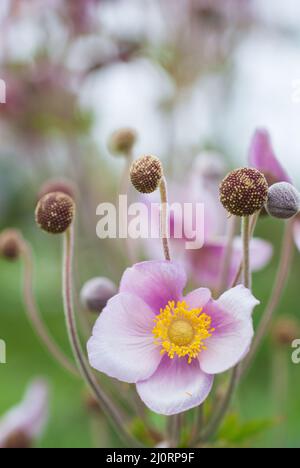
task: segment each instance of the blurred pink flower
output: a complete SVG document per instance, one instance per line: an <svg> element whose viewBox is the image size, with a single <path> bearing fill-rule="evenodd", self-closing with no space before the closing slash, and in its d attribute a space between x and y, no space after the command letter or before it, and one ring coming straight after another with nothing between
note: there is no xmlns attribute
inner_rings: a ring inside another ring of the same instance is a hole
<svg viewBox="0 0 300 468"><path fill-rule="evenodd" d="M90 364L97 370L122 381L136 384L138 393L145 404L155 412L166 415L176 414L200 405L210 393L215 375L226 371L237 364L248 352L253 336L252 311L259 302L253 296L250 291L241 285L226 292L216 301L212 299L211 292L207 289L197 289L184 297L183 293L187 280L183 267L176 263L163 261L153 261L137 264L125 271L121 282L119 294L111 299L97 321L87 346Z"/></svg>
<svg viewBox="0 0 300 468"><path fill-rule="evenodd" d="M48 384L42 380L35 380L30 385L22 402L4 415L0 420L0 448L29 448L36 439L41 436L48 419L48 401L49 397L48 392Z"/></svg>
<svg viewBox="0 0 300 468"><path fill-rule="evenodd" d="M194 206L198 203L204 203L204 225L205 243L201 249L186 250L186 241L194 240L194 238L185 236L181 239L174 239L174 225L180 221L176 217L176 212L171 211L170 224L171 249L174 257L182 262L195 283L208 287L213 290L217 289L220 284L220 276L227 245L226 227L227 215L219 200L219 184L225 174L225 167L220 156L208 153L204 153L197 158L187 178L188 191L179 183L171 184L169 192L170 204L178 202L182 205L189 202ZM271 244L261 239L252 239L251 244L251 267L253 272L263 269L271 259L273 251ZM242 258L242 246L241 239L237 236L234 241L232 258L226 284L227 288L231 285L238 271ZM146 240L145 248L150 258L155 259L161 258L162 251L159 240ZM150 199L158 203L158 194ZM196 226L196 220L193 220L192 226ZM157 234L160 226L156 226Z"/></svg>
<svg viewBox="0 0 300 468"><path fill-rule="evenodd" d="M263 173L266 177L268 181L269 185L271 185L277 182L281 182L283 181L291 183L291 179L281 164L278 160L273 150L270 136L267 130L263 129L257 129L253 137L251 144L249 155L249 166L257 169Z"/></svg>
<svg viewBox="0 0 300 468"><path fill-rule="evenodd" d="M265 174L270 186L278 182L286 182L293 183L291 178L278 160L272 148L270 135L267 130L262 129L258 129L255 133L252 141L249 156L249 165L259 170ZM294 218L294 239L296 245L300 252L300 217L299 215Z"/></svg>

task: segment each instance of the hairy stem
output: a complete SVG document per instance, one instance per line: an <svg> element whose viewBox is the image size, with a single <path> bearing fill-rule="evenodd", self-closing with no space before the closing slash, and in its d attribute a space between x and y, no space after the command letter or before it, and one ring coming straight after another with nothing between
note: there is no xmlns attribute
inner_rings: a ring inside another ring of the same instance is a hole
<svg viewBox="0 0 300 468"><path fill-rule="evenodd" d="M168 200L167 183L165 177L163 177L160 185L161 207L161 235L163 246L164 256L167 261L170 261L171 259L169 244L169 211Z"/></svg>
<svg viewBox="0 0 300 468"><path fill-rule="evenodd" d="M243 252L243 283L246 288L251 289L251 283L250 260L250 217L247 216L242 218L242 230Z"/></svg>
<svg viewBox="0 0 300 468"><path fill-rule="evenodd" d="M288 280L291 263L292 263L294 247L293 238L293 224L294 220L291 220L286 223L281 255L277 272L277 276L271 294L269 301L258 328L250 351L243 363L241 372L244 374L251 364L260 346L262 341L268 330L270 324L281 298L283 292L286 286Z"/></svg>
<svg viewBox="0 0 300 468"><path fill-rule="evenodd" d="M40 340L47 350L53 357L65 370L78 377L78 372L76 367L60 348L51 336L42 320L34 297L33 288L33 272L34 264L31 246L24 240L22 240L22 245L21 249L24 266L24 276L23 295L26 308L26 312L28 319Z"/></svg>
<svg viewBox="0 0 300 468"><path fill-rule="evenodd" d="M231 262L233 251L233 246L236 232L237 222L237 216L232 216L229 221L228 231L227 238L227 243L225 253L222 262L220 277L219 295L221 295L224 291L228 285L228 278Z"/></svg>
<svg viewBox="0 0 300 468"><path fill-rule="evenodd" d="M64 308L67 328L71 345L78 367L82 376L90 388L100 405L102 410L110 420L121 439L128 447L136 447L140 446L139 442L134 439L127 430L124 418L119 408L118 409L100 386L93 374L90 368L82 349L78 334L73 303L73 281L72 277L73 255L73 226L65 233L64 253L63 278Z"/></svg>

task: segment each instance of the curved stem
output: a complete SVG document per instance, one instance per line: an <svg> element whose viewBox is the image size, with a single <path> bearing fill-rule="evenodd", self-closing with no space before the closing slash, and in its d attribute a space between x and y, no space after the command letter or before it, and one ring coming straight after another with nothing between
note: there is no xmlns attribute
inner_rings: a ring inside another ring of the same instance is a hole
<svg viewBox="0 0 300 468"><path fill-rule="evenodd" d="M169 211L168 200L167 183L165 177L163 177L160 185L161 207L161 235L163 246L164 256L167 261L170 261L171 259L169 244Z"/></svg>
<svg viewBox="0 0 300 468"><path fill-rule="evenodd" d="M290 267L292 262L294 246L293 239L293 224L294 220L289 220L286 225L283 241L282 251L275 282L269 301L258 328L250 351L243 363L241 372L244 374L251 364L259 348L264 337L267 332L274 313L280 301L283 292L287 283Z"/></svg>
<svg viewBox="0 0 300 468"><path fill-rule="evenodd" d="M109 397L103 390L98 383L91 370L82 349L78 334L73 303L73 282L72 277L73 255L73 226L65 233L64 254L63 282L64 302L64 307L66 322L71 346L79 369L82 376L90 388L100 405L102 410L113 424L115 429L124 443L130 447L139 447L140 445L129 433L126 427L126 423L120 410L114 404Z"/></svg>
<svg viewBox="0 0 300 468"><path fill-rule="evenodd" d="M30 245L24 240L22 240L22 245L21 249L24 266L24 278L23 295L26 308L26 313L29 321L33 327L37 335L48 351L61 366L73 375L78 377L78 372L76 368L55 342L49 333L41 318L33 293L33 257Z"/></svg>

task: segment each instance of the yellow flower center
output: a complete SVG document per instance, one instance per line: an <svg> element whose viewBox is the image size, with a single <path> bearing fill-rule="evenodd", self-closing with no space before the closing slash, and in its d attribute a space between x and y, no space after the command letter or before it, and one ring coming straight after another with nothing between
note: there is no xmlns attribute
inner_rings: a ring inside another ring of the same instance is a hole
<svg viewBox="0 0 300 468"><path fill-rule="evenodd" d="M155 326L152 332L154 336L156 344L161 346L161 354L167 353L172 360L175 356L182 357L188 356L188 363L191 363L193 359L198 357L199 353L207 348L204 343L207 338L211 337L214 330L211 326L211 317L202 312L203 308L190 309L184 301L175 303L170 301L165 308L160 310L160 314L155 319Z"/></svg>

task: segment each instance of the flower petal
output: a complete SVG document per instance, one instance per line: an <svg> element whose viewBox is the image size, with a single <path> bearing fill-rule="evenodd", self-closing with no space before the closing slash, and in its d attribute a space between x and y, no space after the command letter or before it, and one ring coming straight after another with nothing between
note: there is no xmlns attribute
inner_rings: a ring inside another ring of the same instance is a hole
<svg viewBox="0 0 300 468"><path fill-rule="evenodd" d="M247 288L240 285L223 294L218 301L211 301L203 311L212 317L212 326L215 330L210 338L206 340L207 349L202 351L199 356L200 367L205 373L216 374L224 372L237 364L245 355L248 351L254 334L252 318L252 312L255 306L259 303Z"/></svg>
<svg viewBox="0 0 300 468"><path fill-rule="evenodd" d="M173 415L186 411L199 405L206 399L211 390L213 382L213 376L206 374L201 371L198 361L194 360L190 365L185 358L177 358L171 359L167 356L165 356L155 374L147 380L137 383L137 390L144 403L154 412L165 415Z"/></svg>
<svg viewBox="0 0 300 468"><path fill-rule="evenodd" d="M145 303L138 297L128 294L119 294L110 300L98 319L95 325L92 336L89 341L87 346L90 365L97 370L125 382L134 383L140 380L150 377L155 371L160 363L161 357L159 347L154 344L154 338L151 331L154 327L154 314Z"/></svg>
<svg viewBox="0 0 300 468"><path fill-rule="evenodd" d="M189 308L204 308L211 299L211 292L209 289L205 288L200 288L196 290L195 290L190 293L184 298Z"/></svg>
<svg viewBox="0 0 300 468"><path fill-rule="evenodd" d="M255 133L252 141L249 156L249 165L259 170L265 174L267 178L270 186L271 185L276 182L291 182L291 179L278 160L275 155L272 147L269 133L264 129L258 129Z"/></svg>
<svg viewBox="0 0 300 468"><path fill-rule="evenodd" d="M155 313L159 313L161 308L164 308L170 300L177 301L182 298L182 293L187 281L186 275L183 267L177 263L164 261L150 261L137 264L126 270L121 281L120 292L122 293L126 292L140 297Z"/></svg>

